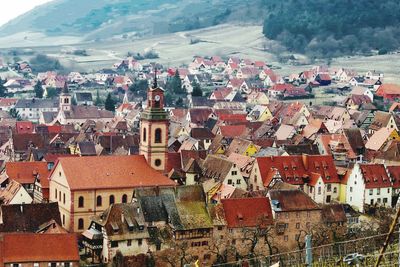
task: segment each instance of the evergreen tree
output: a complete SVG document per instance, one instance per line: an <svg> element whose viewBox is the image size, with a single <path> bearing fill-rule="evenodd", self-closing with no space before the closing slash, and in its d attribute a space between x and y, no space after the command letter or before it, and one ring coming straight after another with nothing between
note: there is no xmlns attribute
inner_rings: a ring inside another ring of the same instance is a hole
<svg viewBox="0 0 400 267"><path fill-rule="evenodd" d="M0 97L5 97L7 92L7 90L5 86L4 87L5 81L3 81L0 77Z"/></svg>
<svg viewBox="0 0 400 267"><path fill-rule="evenodd" d="M105 103L105 108L106 110L114 112L115 110L115 103L111 95L111 94L110 92L107 96Z"/></svg>
<svg viewBox="0 0 400 267"><path fill-rule="evenodd" d="M46 98L50 98L51 99L55 98L58 94L57 89L55 88L47 88L46 91Z"/></svg>
<svg viewBox="0 0 400 267"><path fill-rule="evenodd" d="M103 102L100 96L99 90L97 90L95 102L94 104L97 106L101 106Z"/></svg>
<svg viewBox="0 0 400 267"><path fill-rule="evenodd" d="M176 70L174 77L172 79L172 89L173 93L177 94L181 94L184 93L182 87L182 82L180 78L180 75L178 70Z"/></svg>
<svg viewBox="0 0 400 267"><path fill-rule="evenodd" d="M175 106L176 108L180 108L184 107L184 103L182 98L180 96L176 102L175 101Z"/></svg>
<svg viewBox="0 0 400 267"><path fill-rule="evenodd" d="M193 88L192 96L196 96L199 97L203 96L203 93L199 83L196 82L196 80L193 80L192 84L191 84Z"/></svg>
<svg viewBox="0 0 400 267"><path fill-rule="evenodd" d="M36 97L37 98L43 98L44 91L42 85L43 84L39 81L38 81L35 86L34 89Z"/></svg>
<svg viewBox="0 0 400 267"><path fill-rule="evenodd" d="M15 108L11 108L9 112L10 116L13 118L17 119L19 122L21 119L21 118L18 112Z"/></svg>

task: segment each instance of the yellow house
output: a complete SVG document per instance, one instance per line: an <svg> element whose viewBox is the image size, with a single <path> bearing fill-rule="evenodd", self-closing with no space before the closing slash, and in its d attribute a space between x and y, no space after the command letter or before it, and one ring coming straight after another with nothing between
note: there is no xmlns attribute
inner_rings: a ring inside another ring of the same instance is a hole
<svg viewBox="0 0 400 267"><path fill-rule="evenodd" d="M267 105L271 102L270 101L268 97L265 93L261 92L251 92L247 97L247 103L251 105Z"/></svg>
<svg viewBox="0 0 400 267"><path fill-rule="evenodd" d="M227 155L234 153L246 156L250 156L250 157L257 153L260 149L260 146L255 145L254 143L248 140L243 139L239 138L234 138L236 139L233 139L226 152Z"/></svg>
<svg viewBox="0 0 400 267"><path fill-rule="evenodd" d="M256 121L263 122L268 120L272 118L273 116L267 105L256 105L250 112L248 115L248 120L252 121Z"/></svg>
<svg viewBox="0 0 400 267"><path fill-rule="evenodd" d="M132 201L134 188L153 187L157 186L162 187L168 187L175 186L175 183L152 168L148 165L144 156L108 156L70 157L60 158L50 174L50 183L49 196L50 202L58 202L63 227L70 232L82 232L89 227L90 218L105 211L111 204L118 203L126 203Z"/></svg>

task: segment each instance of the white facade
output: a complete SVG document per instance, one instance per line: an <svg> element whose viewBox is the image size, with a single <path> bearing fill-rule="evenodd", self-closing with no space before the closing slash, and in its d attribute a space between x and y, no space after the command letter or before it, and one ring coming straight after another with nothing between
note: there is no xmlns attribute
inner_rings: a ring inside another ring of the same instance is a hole
<svg viewBox="0 0 400 267"><path fill-rule="evenodd" d="M391 207L392 197L392 187L374 188L366 188L363 175L360 168L359 164L356 164L351 172L347 182L346 203L356 208L361 212L364 212L364 204L373 205L382 205Z"/></svg>

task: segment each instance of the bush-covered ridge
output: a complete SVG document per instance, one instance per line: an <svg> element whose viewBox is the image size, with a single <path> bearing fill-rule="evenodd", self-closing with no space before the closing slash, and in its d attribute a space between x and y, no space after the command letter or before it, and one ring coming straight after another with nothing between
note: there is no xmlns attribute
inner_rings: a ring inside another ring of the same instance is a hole
<svg viewBox="0 0 400 267"><path fill-rule="evenodd" d="M372 50L378 50L382 53L398 49L400 45L400 0L384 0L380 1L362 0L289 0L285 1L277 0L264 1L268 14L265 20L263 31L265 36L271 39L279 41L291 51L305 53L312 56L321 57L333 57L347 54L366 53Z"/></svg>

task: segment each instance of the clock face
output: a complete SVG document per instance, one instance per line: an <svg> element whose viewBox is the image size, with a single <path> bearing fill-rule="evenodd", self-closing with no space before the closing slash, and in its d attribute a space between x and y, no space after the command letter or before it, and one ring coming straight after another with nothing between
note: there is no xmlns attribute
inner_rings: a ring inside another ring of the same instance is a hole
<svg viewBox="0 0 400 267"><path fill-rule="evenodd" d="M156 95L155 98L156 101L159 101L160 100L160 96L158 95Z"/></svg>

